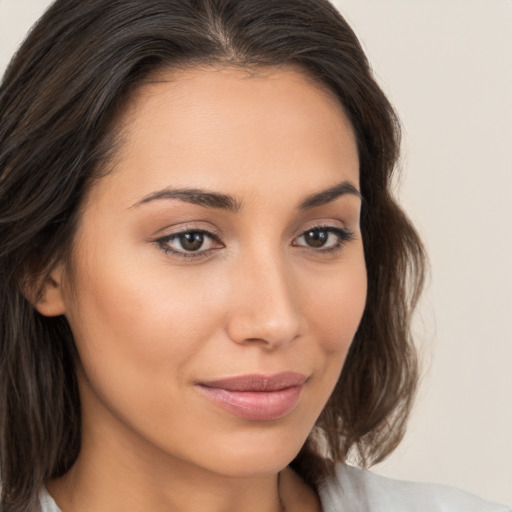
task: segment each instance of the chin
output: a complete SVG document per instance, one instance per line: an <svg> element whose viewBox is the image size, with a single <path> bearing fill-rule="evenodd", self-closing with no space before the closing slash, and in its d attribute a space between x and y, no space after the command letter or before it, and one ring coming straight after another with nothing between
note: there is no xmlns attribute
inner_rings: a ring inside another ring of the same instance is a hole
<svg viewBox="0 0 512 512"><path fill-rule="evenodd" d="M299 452L306 440L309 432L299 432L295 428L292 432L277 428L273 430L271 427L262 432L254 431L250 434L230 436L225 443L217 443L213 440L202 450L203 466L208 466L210 470L223 475L233 477L246 477L276 474L292 462Z"/></svg>
<svg viewBox="0 0 512 512"><path fill-rule="evenodd" d="M291 463L297 454L297 450L290 454L281 454L271 453L265 450L261 450L259 454L254 453L232 458L222 457L222 464L215 464L215 468L210 468L215 472L223 475L227 477L259 477L267 475L274 475L278 473Z"/></svg>

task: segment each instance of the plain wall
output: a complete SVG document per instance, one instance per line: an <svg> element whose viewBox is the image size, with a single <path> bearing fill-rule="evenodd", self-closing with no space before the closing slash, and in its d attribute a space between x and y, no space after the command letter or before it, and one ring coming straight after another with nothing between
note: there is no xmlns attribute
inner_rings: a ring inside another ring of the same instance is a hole
<svg viewBox="0 0 512 512"><path fill-rule="evenodd" d="M431 277L416 324L424 363L422 386L406 437L400 448L374 471L394 477L452 484L488 498L512 503L512 200L512 0L336 0L336 5L358 33L380 82L398 110L404 126L403 176L399 196L424 238L431 260ZM0 72L29 28L50 2L43 0L0 0Z"/></svg>

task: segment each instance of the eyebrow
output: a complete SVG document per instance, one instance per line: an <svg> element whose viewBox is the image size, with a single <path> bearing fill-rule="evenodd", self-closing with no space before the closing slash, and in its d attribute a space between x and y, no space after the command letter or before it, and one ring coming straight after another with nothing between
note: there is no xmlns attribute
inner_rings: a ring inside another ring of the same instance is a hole
<svg viewBox="0 0 512 512"><path fill-rule="evenodd" d="M239 212L242 207L242 203L231 195L192 188L182 188L178 189L170 188L165 189L151 193L130 207L131 209L156 200L169 199L177 199L189 203L209 208L225 210L234 213ZM361 199L361 195L357 188L346 180L340 183L322 191L309 195L301 201L298 207L298 211L305 211L331 202L342 196L347 195L355 196Z"/></svg>
<svg viewBox="0 0 512 512"><path fill-rule="evenodd" d="M237 213L241 208L241 203L231 195L191 188L185 188L179 189L167 188L165 189L151 193L133 205L131 208L139 206L155 200L166 199L176 199L193 204L209 208L221 209Z"/></svg>
<svg viewBox="0 0 512 512"><path fill-rule="evenodd" d="M323 191L309 195L300 203L299 208L300 211L305 211L329 203L342 196L347 195L355 196L362 200L362 197L357 188L349 181L346 180Z"/></svg>

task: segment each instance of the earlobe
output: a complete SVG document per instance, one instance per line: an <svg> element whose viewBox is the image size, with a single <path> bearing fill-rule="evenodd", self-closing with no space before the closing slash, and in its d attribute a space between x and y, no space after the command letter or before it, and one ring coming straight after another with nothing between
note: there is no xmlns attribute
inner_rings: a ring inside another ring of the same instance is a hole
<svg viewBox="0 0 512 512"><path fill-rule="evenodd" d="M26 283L23 287L25 296L31 303L39 313L45 316L56 316L63 315L66 309L63 295L62 284L62 266L58 265L51 273L46 275L42 284L38 279L36 283Z"/></svg>

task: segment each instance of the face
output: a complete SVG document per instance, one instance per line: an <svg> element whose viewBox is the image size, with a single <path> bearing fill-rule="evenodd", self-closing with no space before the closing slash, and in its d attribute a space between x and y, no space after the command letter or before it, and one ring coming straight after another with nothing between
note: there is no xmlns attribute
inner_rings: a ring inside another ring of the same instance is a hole
<svg viewBox="0 0 512 512"><path fill-rule="evenodd" d="M182 467L189 466L228 475L262 474L279 471L294 458L309 434L336 383L365 305L366 276L359 222L358 158L353 131L339 104L322 88L293 69L269 70L251 74L231 68L178 71L142 86L120 122L122 142L111 173L95 182L85 202L74 249L70 277L62 280L62 308L71 326L82 363L78 372L83 414L83 457L97 449L110 454L116 445L135 459L147 456Z"/></svg>

